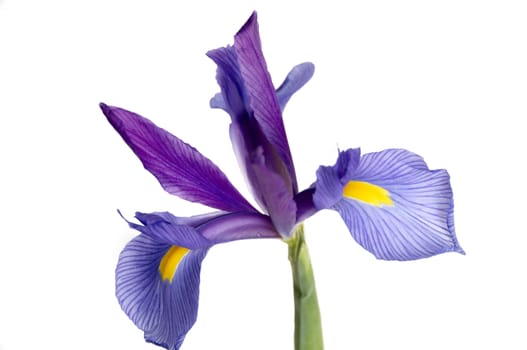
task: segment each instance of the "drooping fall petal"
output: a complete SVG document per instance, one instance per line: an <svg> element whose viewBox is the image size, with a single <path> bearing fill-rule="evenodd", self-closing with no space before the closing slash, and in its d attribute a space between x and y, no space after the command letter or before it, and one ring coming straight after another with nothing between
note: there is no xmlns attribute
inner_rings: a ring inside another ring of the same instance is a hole
<svg viewBox="0 0 527 350"><path fill-rule="evenodd" d="M268 72L267 67L262 51L259 33L256 13L253 14L235 36L235 41L234 46L239 66L240 73L244 82L250 105L255 118L260 126L262 131L271 144L275 147L277 152L287 168L290 176L294 184L294 191L296 194L296 177L291 154L282 118L280 107L271 78Z"/></svg>
<svg viewBox="0 0 527 350"><path fill-rule="evenodd" d="M357 242L380 259L391 260L409 260L423 258L449 251L463 252L456 239L453 221L453 199L448 173L444 170L429 170L422 158L408 151L399 149L389 149L381 152L363 155L357 165L349 156L347 179L340 178L336 167L321 167L317 175L316 189L313 198L314 205L318 209L330 208L338 211ZM338 163L342 173L342 159ZM345 157L343 151L338 158Z"/></svg>
<svg viewBox="0 0 527 350"><path fill-rule="evenodd" d="M215 244L244 239L257 238L280 238L268 216L252 212L221 213L217 212L187 218L174 216L166 211L156 213L135 213L140 224L129 222L130 227L142 232L126 246L120 256L116 272L116 294L122 308L135 324L144 331L146 340L169 349L178 349L197 317L201 263L210 247Z"/></svg>
<svg viewBox="0 0 527 350"><path fill-rule="evenodd" d="M208 249L189 250L158 242L144 234L141 234L128 243L120 255L116 271L116 295L123 310L144 334L146 340L170 350L178 350L187 333L196 321L198 308L199 290L201 263Z"/></svg>

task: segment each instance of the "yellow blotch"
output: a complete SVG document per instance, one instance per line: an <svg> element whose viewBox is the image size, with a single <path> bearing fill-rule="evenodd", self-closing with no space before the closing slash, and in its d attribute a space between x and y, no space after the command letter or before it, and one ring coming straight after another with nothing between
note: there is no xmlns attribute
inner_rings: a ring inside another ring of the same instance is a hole
<svg viewBox="0 0 527 350"><path fill-rule="evenodd" d="M186 248L177 246L172 246L166 253L163 257L159 265L159 271L161 275L163 280L167 280L171 283L173 278L175 274L176 269L179 264L181 260L190 250Z"/></svg>
<svg viewBox="0 0 527 350"><path fill-rule="evenodd" d="M390 197L390 193L385 189L381 187L367 182L359 181L350 181L344 188L343 192L343 196L351 199L355 199L366 203L372 205L379 207L386 205L393 206L393 202Z"/></svg>

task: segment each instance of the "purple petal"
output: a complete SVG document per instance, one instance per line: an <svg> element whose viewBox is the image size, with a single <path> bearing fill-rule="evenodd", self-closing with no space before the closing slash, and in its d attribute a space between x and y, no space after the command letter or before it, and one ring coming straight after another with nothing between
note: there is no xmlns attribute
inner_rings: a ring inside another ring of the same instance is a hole
<svg viewBox="0 0 527 350"><path fill-rule="evenodd" d="M254 142L256 138L246 139L246 135L241 129L240 123L233 122L229 128L229 133L234 152L243 176L253 197L261 208L265 208L262 194L257 184L256 177L251 166L251 164L255 157L256 152L250 149L254 146L249 144L250 142Z"/></svg>
<svg viewBox="0 0 527 350"><path fill-rule="evenodd" d="M315 190L314 188L309 188L295 195L294 199L297 207L297 211L296 222L298 223L302 222L316 213L319 209L316 208L314 204L313 197Z"/></svg>
<svg viewBox="0 0 527 350"><path fill-rule="evenodd" d="M288 74L280 86L275 92L280 106L280 110L283 112L287 103L294 93L295 93L311 79L314 73L314 65L309 62L305 62L294 67ZM230 107L229 109L221 92L214 95L210 102L211 108L218 108L230 113ZM218 65L218 59L215 58L219 49L209 52L209 56L215 60ZM223 77L218 77L218 81L222 81ZM220 83L220 87L225 84Z"/></svg>
<svg viewBox="0 0 527 350"><path fill-rule="evenodd" d="M207 253L207 249L200 249L188 252L178 264L171 282L163 279L160 272L160 262L172 246L157 242L145 235L141 234L128 243L120 255L116 271L116 295L123 310L138 327L145 332L145 340L169 349L179 349L187 333L196 321L198 308L201 263Z"/></svg>
<svg viewBox="0 0 527 350"><path fill-rule="evenodd" d="M215 244L228 242L236 240L259 238L280 238L272 222L268 216L253 212L220 213L216 212L195 217L185 218L177 217L167 212L160 213L136 213L136 217L140 220L143 225L129 223L131 227L162 243L167 244L181 246L190 249L196 249L207 248Z"/></svg>
<svg viewBox="0 0 527 350"><path fill-rule="evenodd" d="M289 237L291 233L292 229L296 222L296 214L297 208L291 192L281 176L269 170L264 166L260 164L253 164L254 173L263 197L264 204L277 230L282 236Z"/></svg>
<svg viewBox="0 0 527 350"><path fill-rule="evenodd" d="M177 217L167 212L145 213L136 212L136 217L141 223L141 225L129 222L130 227L159 242L165 244L180 246L191 250L207 248L214 244L201 235L195 227L223 214L219 213L213 213L209 214L204 218L195 219L189 218L183 218Z"/></svg>
<svg viewBox="0 0 527 350"><path fill-rule="evenodd" d="M211 98L210 103L210 107L214 109L221 109L228 113L229 113L229 111L225 101L221 92L217 93Z"/></svg>
<svg viewBox="0 0 527 350"><path fill-rule="evenodd" d="M246 23L235 36L235 48L240 71L255 119L256 119L263 133L276 150L288 170L290 177L295 184L295 194L296 192L296 176L279 105L261 48L261 44L258 29L257 16L254 12Z"/></svg>
<svg viewBox="0 0 527 350"><path fill-rule="evenodd" d="M320 210L330 208L332 207L342 199L343 186L334 168L329 166L320 166L316 173L317 179L315 192L313 196L313 200L316 208Z"/></svg>
<svg viewBox="0 0 527 350"><path fill-rule="evenodd" d="M309 62L305 62L294 67L288 74L284 81L276 91L276 95L280 106L280 110L283 112L287 103L293 94L306 84L312 77L314 73L314 65Z"/></svg>
<svg viewBox="0 0 527 350"><path fill-rule="evenodd" d="M350 149L339 153L337 161L334 166L320 166L317 172L316 192L313 195L313 202L316 208L321 209L326 209L333 206L342 199L343 188L352 178L353 173L356 169L360 160L360 148Z"/></svg>
<svg viewBox="0 0 527 350"><path fill-rule="evenodd" d="M245 88L239 68L234 47L230 47L220 48L207 52L207 56L213 60L218 66L216 78L221 89L221 93L215 95L209 104L213 108L220 108L226 111L231 117L234 122L247 117L248 113L247 107L248 103L245 93Z"/></svg>
<svg viewBox="0 0 527 350"><path fill-rule="evenodd" d="M215 244L228 242L238 240L262 238L280 238L272 222L268 216L256 213L242 212L232 213L221 216L209 221L198 227L199 232L207 239L214 242Z"/></svg>
<svg viewBox="0 0 527 350"><path fill-rule="evenodd" d="M196 202L225 211L237 211L241 210L254 211L252 207L234 187L219 168L195 149L163 129L158 127L148 120L132 112L119 108L101 104L101 109L112 125L143 163L144 167L155 176L166 191L189 201Z"/></svg>
<svg viewBox="0 0 527 350"><path fill-rule="evenodd" d="M268 191L273 191L276 189L268 186L258 178L262 177L257 173L262 172L270 173L280 177L284 188L280 187L280 190L285 189L291 198L294 192L294 185L282 160L276 155L276 151L267 141L264 137L258 137L258 128L247 129L243 130L242 129L246 123L232 123L229 130L234 151L241 168L244 176L254 197L261 208L270 213L268 205L264 197L274 196L274 193L265 193ZM256 168L255 164L262 165ZM260 142L257 146L253 143Z"/></svg>
<svg viewBox="0 0 527 350"><path fill-rule="evenodd" d="M361 181L380 187L388 192L392 205L375 205L356 199L345 197L341 194L341 198L331 207L339 212L357 242L380 259L391 260L409 260L423 258L449 251L463 252L457 241L453 223L453 199L448 173L444 170L429 170L421 157L405 150L389 149L382 152L367 154L362 157L357 168L352 174L353 181ZM319 209L324 208L330 201L325 193L333 193L331 189L334 185L328 177L317 178L316 191L324 194L320 197L326 200Z"/></svg>

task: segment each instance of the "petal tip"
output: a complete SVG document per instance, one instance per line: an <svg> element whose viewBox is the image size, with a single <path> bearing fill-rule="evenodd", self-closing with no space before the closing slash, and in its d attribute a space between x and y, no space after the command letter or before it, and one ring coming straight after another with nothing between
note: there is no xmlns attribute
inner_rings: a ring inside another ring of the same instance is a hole
<svg viewBox="0 0 527 350"><path fill-rule="evenodd" d="M463 248L461 248L457 243L456 245L453 249L452 251L458 253L462 255L466 255L466 253Z"/></svg>
<svg viewBox="0 0 527 350"><path fill-rule="evenodd" d="M314 63L310 62L305 62L301 64L304 68L308 74L309 76L313 76L315 69L315 67Z"/></svg>
<svg viewBox="0 0 527 350"><path fill-rule="evenodd" d="M112 107L102 102L98 104L101 110L109 122L115 127L114 123L115 119L115 114Z"/></svg>
<svg viewBox="0 0 527 350"><path fill-rule="evenodd" d="M250 30L255 26L257 27L258 26L257 17L257 12L255 11L253 11L251 15L244 25L240 28L240 30L236 33L235 37L244 32Z"/></svg>
<svg viewBox="0 0 527 350"><path fill-rule="evenodd" d="M110 107L103 102L100 102L99 105L100 108L105 115L109 115L108 114L110 111Z"/></svg>

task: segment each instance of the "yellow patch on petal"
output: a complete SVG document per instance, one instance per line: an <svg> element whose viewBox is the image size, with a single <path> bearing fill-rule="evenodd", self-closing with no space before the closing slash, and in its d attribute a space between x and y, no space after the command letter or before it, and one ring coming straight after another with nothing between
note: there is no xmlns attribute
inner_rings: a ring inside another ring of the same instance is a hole
<svg viewBox="0 0 527 350"><path fill-rule="evenodd" d="M190 250L186 248L177 246L172 246L165 254L162 259L159 265L159 271L161 275L163 280L167 280L171 283L176 271L177 267L182 259Z"/></svg>
<svg viewBox="0 0 527 350"><path fill-rule="evenodd" d="M343 196L352 199L358 200L374 206L380 207L385 205L392 206L394 205L390 197L390 193L385 189L381 187L367 182L359 181L350 181L344 188L343 192Z"/></svg>

